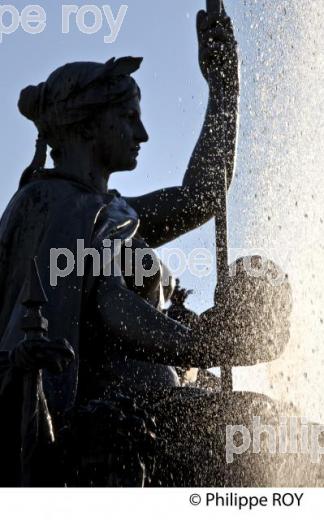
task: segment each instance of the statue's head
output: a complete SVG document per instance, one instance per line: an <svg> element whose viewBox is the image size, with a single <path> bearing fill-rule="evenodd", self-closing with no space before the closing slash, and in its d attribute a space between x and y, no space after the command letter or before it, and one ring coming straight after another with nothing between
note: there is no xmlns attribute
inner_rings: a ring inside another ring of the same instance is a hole
<svg viewBox="0 0 324 520"><path fill-rule="evenodd" d="M72 148L88 149L92 160L96 162L109 173L116 171L131 170L136 167L136 159L141 142L147 142L148 136L140 118L140 90L131 74L139 68L142 59L127 57L116 60L113 58L105 64L90 62L77 62L68 64L55 70L46 81L38 85L25 88L21 93L18 105L20 112L35 124L39 133L35 157L32 163L23 175L22 184L36 171L45 165L47 145L52 149L51 154L57 168Z"/></svg>

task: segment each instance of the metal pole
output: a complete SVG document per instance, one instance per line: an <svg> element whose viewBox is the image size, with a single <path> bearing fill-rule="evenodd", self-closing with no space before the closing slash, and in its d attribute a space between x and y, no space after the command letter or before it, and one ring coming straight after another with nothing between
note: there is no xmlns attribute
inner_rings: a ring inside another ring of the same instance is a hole
<svg viewBox="0 0 324 520"><path fill-rule="evenodd" d="M222 136L220 145L222 153L222 165L221 172L217 172L219 176L218 181L219 190L218 193L219 199L219 214L215 219L216 244L217 274L217 283L219 288L224 285L229 275L228 258L228 242L227 209L227 182L225 152L226 144L224 113L224 84L219 76L217 88L218 94L220 101L220 108L222 116L221 127L221 134ZM232 369L230 365L220 366L221 370L221 383L223 392L232 392L233 388ZM208 14L216 14L220 17L224 8L222 0L206 0L206 8ZM215 295L215 304L217 304L216 299Z"/></svg>

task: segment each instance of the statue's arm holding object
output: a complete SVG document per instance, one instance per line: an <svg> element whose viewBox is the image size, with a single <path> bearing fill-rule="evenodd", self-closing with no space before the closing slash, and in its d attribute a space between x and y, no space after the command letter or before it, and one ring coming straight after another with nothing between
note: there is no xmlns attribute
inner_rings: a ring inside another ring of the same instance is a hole
<svg viewBox="0 0 324 520"><path fill-rule="evenodd" d="M120 343L113 347L109 341L109 348L120 349L120 353L137 360L168 365L188 367L192 366L206 368L221 364L224 353L218 340L216 327L211 338L210 332L198 322L194 330L186 327L171 319L156 309L134 292L127 289L121 278L111 276L99 280L97 291L97 303L101 318L106 328L108 338L112 334L120 339Z"/></svg>
<svg viewBox="0 0 324 520"><path fill-rule="evenodd" d="M250 366L275 360L281 355L289 339L289 323L292 299L290 286L283 272L269 260L266 272L260 257L251 257L251 265L258 275L254 277L250 277L250 271L245 269L244 259L237 259L236 264L237 274L223 287L219 296L221 304L200 315L191 328L186 327L166 316L133 291L128 289L122 276L99 277L96 289L96 301L102 322L106 330L107 340L106 349L117 349L116 353L137 360L187 368L191 367L210 368L214 366ZM283 282L274 284L272 280L279 280ZM117 339L116 343L110 340L112 336Z"/></svg>
<svg viewBox="0 0 324 520"><path fill-rule="evenodd" d="M152 247L161 245L205 223L217 214L218 206L217 198L218 188L218 179L223 175L224 155L226 160L227 177L229 186L233 174L236 143L237 111L239 88L237 48L231 21L223 9L220 19L201 10L197 17L197 26L199 45L199 60L202 73L208 83L209 89L209 97L207 110L202 130L186 171L182 186L163 189L146 195L126 199L137 211L141 220L140 233ZM225 151L222 147L224 119L225 123L226 140ZM224 86L225 106L222 92L218 87L221 80Z"/></svg>

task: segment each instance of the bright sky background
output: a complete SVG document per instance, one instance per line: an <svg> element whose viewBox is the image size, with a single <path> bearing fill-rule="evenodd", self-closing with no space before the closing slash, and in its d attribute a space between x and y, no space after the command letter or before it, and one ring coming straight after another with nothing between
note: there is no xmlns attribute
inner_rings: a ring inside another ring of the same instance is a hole
<svg viewBox="0 0 324 520"><path fill-rule="evenodd" d="M322 0L224 0L233 19L241 54L241 119L236 176L229 195L230 248L266 247L266 256L273 258L288 271L294 290L294 323L291 343L286 356L265 375L269 367L258 367L237 371L239 386L292 396L316 419L321 416L322 370L324 359L322 344L323 243L323 152L324 126L317 121L323 121L324 106L323 83L318 81L324 73L324 4ZM125 0L129 7L117 41L112 44L105 44L103 38L110 33L106 22L96 35L83 35L72 22L70 34L61 35L61 1L37 1L47 12L47 28L41 35L28 35L20 29L14 34L4 37L0 47L1 150L0 157L1 186L0 209L4 209L17 186L21 172L32 159L36 134L32 124L21 116L16 107L20 90L31 83L36 84L46 79L50 72L66 62L82 60L105 61L114 56L132 55L144 57L143 65L136 78L141 88L143 119L151 139L143 146L137 171L130 173L115 174L111 185L125 195L141 194L155 189L180 183L201 128L207 100L207 89L199 71L195 27L196 12L204 6L204 0ZM188 273L181 278L184 287L196 289L189 301L190 306L201 311L212 305L216 273L199 280ZM187 251L194 247L207 247L214 252L214 231L211 223L177 241L176 245ZM77 5L91 4L99 6L110 3L115 15L122 3L118 0L90 0ZM19 11L28 4L26 0L11 0ZM232 258L239 256L242 251L232 251Z"/></svg>

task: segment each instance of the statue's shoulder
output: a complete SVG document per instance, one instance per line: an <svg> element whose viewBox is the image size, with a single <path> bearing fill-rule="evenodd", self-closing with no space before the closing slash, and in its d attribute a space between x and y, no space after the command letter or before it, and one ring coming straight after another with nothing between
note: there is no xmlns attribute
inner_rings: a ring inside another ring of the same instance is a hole
<svg viewBox="0 0 324 520"><path fill-rule="evenodd" d="M65 210L71 210L76 207L87 206L91 207L91 202L97 206L103 203L102 197L98 194L92 192L88 189L86 189L79 183L53 177L33 181L27 184L16 192L7 206L7 210L16 211L27 207L30 209L39 207L43 212L46 208L55 207L67 208Z"/></svg>
<svg viewBox="0 0 324 520"><path fill-rule="evenodd" d="M95 225L95 236L93 242L94 247L100 248L103 240L108 237L124 240L132 238L137 232L139 225L139 219L137 213L117 191L112 190L102 196L103 205L97 215Z"/></svg>
<svg viewBox="0 0 324 520"><path fill-rule="evenodd" d="M110 190L106 196L104 197L107 202L107 206L109 206L111 211L114 207L125 214L128 214L131 218L138 219L138 214L126 198L121 195L117 190Z"/></svg>
<svg viewBox="0 0 324 520"><path fill-rule="evenodd" d="M39 197L44 199L45 197L53 199L58 198L61 200L72 196L80 198L85 197L94 197L96 194L92 192L80 183L71 181L64 178L57 178L53 176L45 176L39 180L35 180L29 183L18 191L16 195L20 198L35 198Z"/></svg>
<svg viewBox="0 0 324 520"><path fill-rule="evenodd" d="M71 182L63 180L54 179L52 180L46 180L34 181L29 183L14 194L7 206L0 220L0 238L12 233L12 230L21 231L28 228L39 229L46 228L50 225L62 225L66 226L67 222L74 223L76 227L82 226L87 222L94 222L98 213L105 204L104 200L98 194L92 193Z"/></svg>

